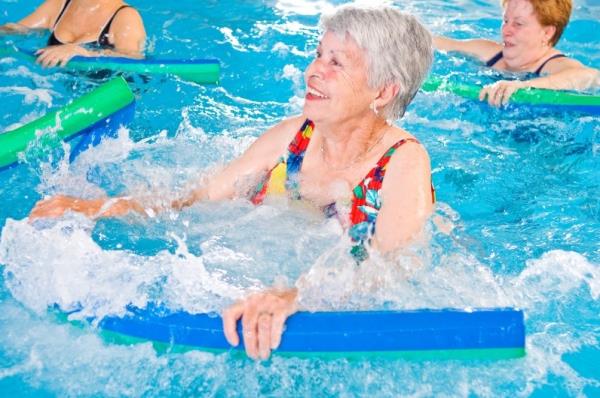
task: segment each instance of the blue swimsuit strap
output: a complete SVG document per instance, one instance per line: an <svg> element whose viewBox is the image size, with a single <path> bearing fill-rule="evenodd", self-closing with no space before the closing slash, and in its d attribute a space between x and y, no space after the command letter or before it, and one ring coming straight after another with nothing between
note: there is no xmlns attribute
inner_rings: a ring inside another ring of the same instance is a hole
<svg viewBox="0 0 600 398"><path fill-rule="evenodd" d="M487 61L485 65L488 67L491 67L497 63L503 56L503 55L502 51L500 51Z"/></svg>
<svg viewBox="0 0 600 398"><path fill-rule="evenodd" d="M533 73L536 76L540 76L541 71L545 67L548 62L552 60L557 58L566 57L566 55L560 53L552 56L545 60ZM502 51L500 51L487 61L485 65L488 67L493 67L501 58L502 60L503 55Z"/></svg>
<svg viewBox="0 0 600 398"><path fill-rule="evenodd" d="M566 55L560 53L552 56L547 59L537 68L535 72L533 72L536 76L540 76L540 74L545 65L550 61L554 59L559 58L566 57Z"/></svg>

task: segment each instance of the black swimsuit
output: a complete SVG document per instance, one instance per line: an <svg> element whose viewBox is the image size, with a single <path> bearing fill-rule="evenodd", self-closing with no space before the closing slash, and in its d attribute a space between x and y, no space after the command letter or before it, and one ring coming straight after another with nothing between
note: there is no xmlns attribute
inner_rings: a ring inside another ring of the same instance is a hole
<svg viewBox="0 0 600 398"><path fill-rule="evenodd" d="M90 42L96 44L104 48L110 48L115 47L108 41L108 34L112 23L117 14L120 10L132 6L124 5L119 7L108 21L107 23L101 32L96 42ZM71 0L66 0L65 4L63 8L59 14L54 25L47 43L48 46L59 45L67 44L62 42L56 37L54 32L56 27L68 6Z"/></svg>
<svg viewBox="0 0 600 398"><path fill-rule="evenodd" d="M533 73L536 76L540 76L540 74L545 65L551 60L556 58L567 57L563 54L555 54L544 61ZM500 51L490 59L486 62L486 66L491 67L497 63L503 56L503 55L502 51Z"/></svg>

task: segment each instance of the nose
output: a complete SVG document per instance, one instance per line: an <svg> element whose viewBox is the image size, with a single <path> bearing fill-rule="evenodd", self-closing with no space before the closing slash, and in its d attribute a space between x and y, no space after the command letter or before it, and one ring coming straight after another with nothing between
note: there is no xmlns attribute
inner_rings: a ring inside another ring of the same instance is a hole
<svg viewBox="0 0 600 398"><path fill-rule="evenodd" d="M512 35L513 31L509 22L504 22L502 25L502 27L501 32L504 37L511 35Z"/></svg>
<svg viewBox="0 0 600 398"><path fill-rule="evenodd" d="M308 66L305 72L306 79L307 81L309 77L314 76L319 77L317 78L322 78L324 74L324 69L325 63L322 58L315 58Z"/></svg>

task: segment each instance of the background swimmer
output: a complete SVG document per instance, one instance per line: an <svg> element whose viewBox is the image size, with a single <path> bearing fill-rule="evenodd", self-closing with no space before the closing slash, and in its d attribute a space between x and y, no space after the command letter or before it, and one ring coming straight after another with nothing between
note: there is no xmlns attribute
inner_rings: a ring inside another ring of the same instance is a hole
<svg viewBox="0 0 600 398"><path fill-rule="evenodd" d="M459 52L473 56L497 70L515 72L530 72L525 80L502 80L482 88L479 97L481 101L486 99L491 105L498 106L506 104L513 93L520 88L538 88L560 90L583 90L600 85L600 71L585 66L578 61L563 54L555 47L569 21L572 7L572 0L501 0L504 11L503 22L501 31L502 43L484 39L457 40L439 36L434 38L434 45L438 50Z"/></svg>
<svg viewBox="0 0 600 398"><path fill-rule="evenodd" d="M47 0L32 13L16 23L10 23L0 26L0 31L7 33L26 33L32 30L46 29L50 31L47 46L37 51L37 62L46 67L63 66L74 56L115 56L137 58L142 58L143 49L146 36L142 18L136 9L120 0Z"/></svg>

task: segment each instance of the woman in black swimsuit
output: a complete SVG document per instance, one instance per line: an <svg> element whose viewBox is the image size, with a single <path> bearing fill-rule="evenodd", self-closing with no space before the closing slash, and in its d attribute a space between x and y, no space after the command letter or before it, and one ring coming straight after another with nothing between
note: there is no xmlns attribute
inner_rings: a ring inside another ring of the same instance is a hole
<svg viewBox="0 0 600 398"><path fill-rule="evenodd" d="M40 64L47 67L59 65L63 66L74 56L119 56L135 58L141 58L145 39L145 32L142 19L135 9L119 0L47 0L32 13L17 23L10 23L0 27L2 31L25 33L33 29L48 29L51 33L47 43L47 47L40 49L36 52Z"/></svg>
<svg viewBox="0 0 600 398"><path fill-rule="evenodd" d="M530 87L559 90L582 90L600 85L600 74L598 70L586 67L578 61L566 56L554 48L569 20L572 7L572 0L502 0L504 11L502 30L502 43L483 39L457 40L444 37L434 37L434 44L437 50L462 52L474 56L495 69L516 72L529 72L533 74L533 79L510 81L502 80L483 88L480 93L480 100L486 100L492 105L497 106L506 104L511 96L517 89Z"/></svg>

